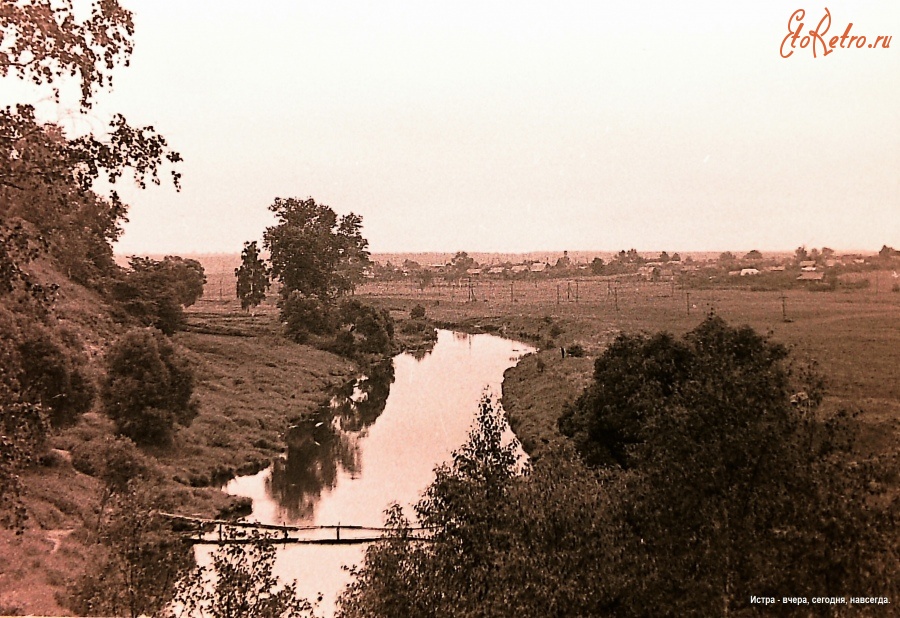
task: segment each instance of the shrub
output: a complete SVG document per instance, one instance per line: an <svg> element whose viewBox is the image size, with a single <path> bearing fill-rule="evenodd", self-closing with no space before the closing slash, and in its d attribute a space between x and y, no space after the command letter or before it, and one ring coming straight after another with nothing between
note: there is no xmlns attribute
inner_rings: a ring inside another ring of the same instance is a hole
<svg viewBox="0 0 900 618"><path fill-rule="evenodd" d="M89 410L95 397L95 387L86 374L83 362L55 343L46 332L22 342L19 347L23 372L20 380L26 398L40 403L48 413L51 423L55 426L62 426L72 424L78 416Z"/></svg>
<svg viewBox="0 0 900 618"><path fill-rule="evenodd" d="M585 351L582 345L576 344L567 348L566 352L568 356L577 357L585 357Z"/></svg>
<svg viewBox="0 0 900 618"><path fill-rule="evenodd" d="M342 325L349 328L349 333L354 337L354 352L368 354L387 354L391 352L394 335L394 324L389 312L359 302L355 300L347 300L342 303L340 309L340 320Z"/></svg>
<svg viewBox="0 0 900 618"><path fill-rule="evenodd" d="M107 375L102 386L102 397L106 413L116 424L118 432L141 445L168 445L177 423L187 427L196 415L196 404L192 399L195 374L160 332L150 329L137 329L129 332L113 345L106 358Z"/></svg>
<svg viewBox="0 0 900 618"><path fill-rule="evenodd" d="M319 335L327 335L333 333L337 327L333 309L315 297L305 297L299 291L294 291L281 304L281 318L285 326L286 336L298 343L306 343L309 339L310 334Z"/></svg>
<svg viewBox="0 0 900 618"><path fill-rule="evenodd" d="M410 311L410 318L416 320L425 318L426 314L426 308L420 304L416 304Z"/></svg>

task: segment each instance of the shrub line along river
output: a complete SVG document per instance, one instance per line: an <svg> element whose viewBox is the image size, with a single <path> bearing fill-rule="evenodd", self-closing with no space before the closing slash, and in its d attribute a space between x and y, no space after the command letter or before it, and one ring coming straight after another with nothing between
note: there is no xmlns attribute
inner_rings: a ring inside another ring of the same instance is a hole
<svg viewBox="0 0 900 618"><path fill-rule="evenodd" d="M472 335L440 329L434 349L424 354L400 354L342 389L333 398L330 405L288 431L286 455L258 474L235 478L225 486L226 493L252 498L254 507L247 521L294 526L360 526L377 528L383 525L383 512L396 501L412 516L411 507L433 479L433 468L451 459L453 451L465 442L473 424L482 395L487 392L498 401L504 372L535 349L522 343L487 334ZM366 545L286 545L279 549L274 571L284 580L297 580L300 593L313 601L320 592L324 597L317 613L332 616L336 597L350 579L342 566L360 563ZM335 538L334 528L305 532L303 538ZM208 548L198 548L200 562L208 562ZM358 531L343 529L344 538Z"/></svg>

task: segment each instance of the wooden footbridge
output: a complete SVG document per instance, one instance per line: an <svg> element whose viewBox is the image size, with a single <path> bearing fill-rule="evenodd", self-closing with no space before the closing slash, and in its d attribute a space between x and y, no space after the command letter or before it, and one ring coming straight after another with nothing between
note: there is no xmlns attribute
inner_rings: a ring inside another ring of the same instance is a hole
<svg viewBox="0 0 900 618"><path fill-rule="evenodd" d="M346 545L370 543L388 539L414 542L428 542L432 540L429 534L432 528L424 527L413 527L405 529L402 535L397 535L397 529L393 528L338 524L334 525L311 525L305 526L266 524L262 523L209 519L162 512L157 511L157 515L186 527L187 541L195 545L223 545L265 543L280 544L327 545ZM327 532L329 536L321 536L322 532Z"/></svg>

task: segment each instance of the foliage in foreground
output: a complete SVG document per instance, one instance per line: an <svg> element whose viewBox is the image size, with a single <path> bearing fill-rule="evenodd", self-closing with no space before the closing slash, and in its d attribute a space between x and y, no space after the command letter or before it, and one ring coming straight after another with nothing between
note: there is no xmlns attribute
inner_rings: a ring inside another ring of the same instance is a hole
<svg viewBox="0 0 900 618"><path fill-rule="evenodd" d="M489 399L482 400L477 424L465 446L454 454L452 465L437 468L435 480L415 509L420 524L432 529L429 542L409 540L415 532L396 504L387 513L388 538L368 549L363 566L352 569L354 580L341 597L339 615L345 618L380 616L565 616L594 615L607 605L609 581L597 579L598 569L613 560L614 534L596 515L609 508L600 477L583 469L572 457L552 456L538 463L529 474L520 477L515 445L503 442L508 430L503 416Z"/></svg>
<svg viewBox="0 0 900 618"><path fill-rule="evenodd" d="M502 421L489 401L483 402L478 426L450 466L438 469L435 480L415 509L419 523L434 527L429 542L409 540L414 531L397 506L387 513L392 535L370 549L341 600L341 616L646 616L754 615L751 596L897 595L899 578L897 499L883 489L884 479L896 478L896 462L862 460L852 449L852 419L846 413L823 419L816 413L817 390L793 394L784 349L746 328L734 329L713 316L680 341L668 335L620 338L597 362L597 378L566 418L582 457L560 451L541 458L527 474L517 477L514 458L502 443ZM834 616L834 609L818 606L811 613Z"/></svg>
<svg viewBox="0 0 900 618"><path fill-rule="evenodd" d="M882 595L897 590L897 504L877 482L895 462L860 461L853 451L854 424L846 412L827 417L816 411L822 396L820 380L809 373L793 377L786 363L787 350L746 327L734 328L712 315L680 340L664 333L651 336L621 336L596 360L594 381L560 420L560 430L572 437L584 461L628 481L627 489L620 499L627 533L634 541L623 566L642 591L629 603L638 615L650 615L664 606L679 614L729 613L748 609L751 594L779 596L831 594L863 590ZM796 393L798 378L804 390Z"/></svg>
<svg viewBox="0 0 900 618"><path fill-rule="evenodd" d="M121 475L113 470L113 476L106 480L104 489L106 500L102 507L96 541L86 574L70 586L68 606L80 616L158 616L168 605L175 591L175 585L189 570L194 562L190 546L176 533L172 531L170 523L153 512L156 508L166 508L165 500L145 478L138 476L123 487L116 487Z"/></svg>
<svg viewBox="0 0 900 618"><path fill-rule="evenodd" d="M295 618L313 615L314 606L308 601L298 596L295 583L281 584L272 572L276 557L276 550L273 544L257 532L250 539L253 543L224 545L213 554L211 567L198 566L187 576L180 581L174 599L172 614L174 618L188 617L197 618ZM242 536L236 536L237 540L249 540Z"/></svg>

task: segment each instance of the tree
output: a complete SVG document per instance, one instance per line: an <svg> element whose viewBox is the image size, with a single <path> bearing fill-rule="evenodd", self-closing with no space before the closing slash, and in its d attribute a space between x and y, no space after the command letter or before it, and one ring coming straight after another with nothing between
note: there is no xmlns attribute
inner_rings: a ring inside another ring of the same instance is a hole
<svg viewBox="0 0 900 618"><path fill-rule="evenodd" d="M457 281L466 275L468 270L477 267L477 262L464 251L460 251L455 254L449 265L452 278Z"/></svg>
<svg viewBox="0 0 900 618"><path fill-rule="evenodd" d="M339 309L339 320L342 328L335 346L338 353L351 357L361 354L366 354L383 356L391 353L394 335L394 324L389 311L385 309L379 309L362 303L354 299L349 299L342 302Z"/></svg>
<svg viewBox="0 0 900 618"><path fill-rule="evenodd" d="M183 308L194 304L202 294L206 279L203 267L198 261L174 256L166 256L163 260L159 261L146 257L131 256L129 260L130 269L121 273L119 278L112 283L109 290L112 297L145 325L154 327L170 335L181 327L184 319Z"/></svg>
<svg viewBox="0 0 900 618"><path fill-rule="evenodd" d="M181 616L223 618L294 618L302 616L313 616L314 605L297 595L296 583L281 584L272 573L277 551L271 541L257 533L248 539L242 535L235 534L236 539L241 540L242 544L226 544L212 555L212 568L199 566L189 576L182 579L175 596L173 616Z"/></svg>
<svg viewBox="0 0 900 618"><path fill-rule="evenodd" d="M157 267L163 271L170 282L176 302L185 307L193 306L202 296L206 282L205 270L199 261L192 259L186 259L179 256L165 256L161 263Z"/></svg>
<svg viewBox="0 0 900 618"><path fill-rule="evenodd" d="M417 271L416 276L417 283L420 290L424 290L432 285L434 281L434 275L432 271L427 269L424 269Z"/></svg>
<svg viewBox="0 0 900 618"><path fill-rule="evenodd" d="M85 362L82 357L70 352L54 340L49 329L24 322L19 338L17 366L21 368L18 378L21 389L21 395L24 400L39 403L47 414L51 424L58 427L73 424L79 416L89 410L95 398L95 387L85 368Z"/></svg>
<svg viewBox="0 0 900 618"><path fill-rule="evenodd" d="M617 506L609 501L601 477L583 467L569 452L551 454L523 476L515 454L516 446L503 440L508 429L500 411L488 398L481 403L475 427L465 445L454 454L452 463L437 469L435 479L416 508L418 525L428 527L429 543L415 542L416 532L397 504L386 512L387 538L368 549L363 565L351 570L354 578L339 600L341 618L411 616L567 616L612 615L616 587L614 542L618 534L605 523Z"/></svg>
<svg viewBox="0 0 900 618"><path fill-rule="evenodd" d="M743 260L751 262L757 262L763 259L763 254L759 251L754 249L745 254Z"/></svg>
<svg viewBox="0 0 900 618"><path fill-rule="evenodd" d="M666 251L662 251L659 256L658 261L665 263L667 263L671 261L671 257L669 255Z"/></svg>
<svg viewBox="0 0 900 618"><path fill-rule="evenodd" d="M0 525L14 529L19 533L23 532L27 514L20 497L22 488L19 474L28 465L36 461L36 456L45 443L50 430L46 415L39 405L9 400L8 394L0 386Z"/></svg>
<svg viewBox="0 0 900 618"><path fill-rule="evenodd" d="M722 615L747 610L751 591L765 589L773 596L790 595L790 590L877 588L894 590L897 577L896 523L889 500L881 506L867 483L889 472L874 461L863 474L846 440L850 428L844 415L817 417L814 412L823 395L814 376L799 394L785 365L787 349L764 338L748 327L734 328L712 315L680 340L668 334L620 336L596 361L594 381L558 421L561 432L570 437L587 464L610 472L623 483L610 485L621 494L611 500L624 506L625 558L619 568L628 576L633 615Z"/></svg>
<svg viewBox="0 0 900 618"><path fill-rule="evenodd" d="M725 251L720 254L718 258L718 261L721 266L727 267L733 264L737 260L733 253L729 251Z"/></svg>
<svg viewBox="0 0 900 618"><path fill-rule="evenodd" d="M266 293L270 285L270 270L260 256L259 249L255 240L251 242L245 242L241 257L242 261L241 266L235 269L235 275L237 279L236 292L241 301L241 306L243 310L258 306L265 298Z"/></svg>
<svg viewBox="0 0 900 618"><path fill-rule="evenodd" d="M194 375L189 365L177 355L173 346L158 332L151 329L136 329L130 331L112 346L106 357L106 375L101 392L106 414L115 422L119 433L130 438L137 444L166 446L170 443L176 424L188 426L197 413L197 405L193 398Z"/></svg>
<svg viewBox="0 0 900 618"><path fill-rule="evenodd" d="M281 315L285 328L285 334L291 339L298 343L307 343L311 335L328 335L333 333L337 326L336 312L332 306L326 304L314 297L305 297L300 292L296 291L282 301Z"/></svg>
<svg viewBox="0 0 900 618"><path fill-rule="evenodd" d="M591 273L594 275L602 275L604 271L604 262L600 257L595 257L592 261L590 265Z"/></svg>
<svg viewBox="0 0 900 618"><path fill-rule="evenodd" d="M264 246L269 251L272 275L282 284L281 293L283 299L296 291L306 296L314 296L325 302L331 302L336 298L353 290L361 280L363 271L369 264L368 242L361 234L362 218L352 213L339 218L330 207L316 203L313 199L277 198L269 208L276 216L278 223L266 229L264 236Z"/></svg>
<svg viewBox="0 0 900 618"><path fill-rule="evenodd" d="M6 76L13 71L19 78L39 84L55 84L59 79L71 75L81 80L81 105L88 108L97 89L110 86L112 82L111 70L119 63L126 63L133 49L132 40L134 28L131 13L120 6L118 2L93 2L91 18L83 22L78 22L71 4L56 5L38 0L18 0L5 3L0 8L0 30L5 52L0 59L0 75Z"/></svg>
<svg viewBox="0 0 900 618"><path fill-rule="evenodd" d="M166 139L151 127L133 128L121 114L112 117L107 135L87 134L70 140L60 127L40 122L32 105L20 104L0 109L0 230L15 225L17 220L29 223L19 231L43 243L69 276L82 283L91 283L115 270L110 244L120 235L127 209L112 186L129 170L137 185L159 184L162 168L182 161L179 154L169 149ZM16 0L0 5L0 76L12 76L49 88L57 103L61 103L60 81L71 76L80 81L81 93L78 103L81 112L89 110L97 93L111 85L113 71L119 63L127 65L132 49L133 25L131 13L114 0L92 0L89 19L81 20L72 3L43 0ZM111 187L103 197L95 190L95 182L102 178ZM180 173L170 167L171 178L178 188Z"/></svg>
<svg viewBox="0 0 900 618"><path fill-rule="evenodd" d="M86 573L69 587L68 605L80 616L137 616L159 615L166 609L176 590L176 584L193 566L193 556L190 546L181 536L173 531L170 523L156 513L157 509L171 508L171 501L151 484L133 481L111 494L107 507L101 511L101 521Z"/></svg>
<svg viewBox="0 0 900 618"><path fill-rule="evenodd" d="M798 265L801 262L809 260L809 256L807 250L805 246L799 246L795 251L795 261Z"/></svg>

